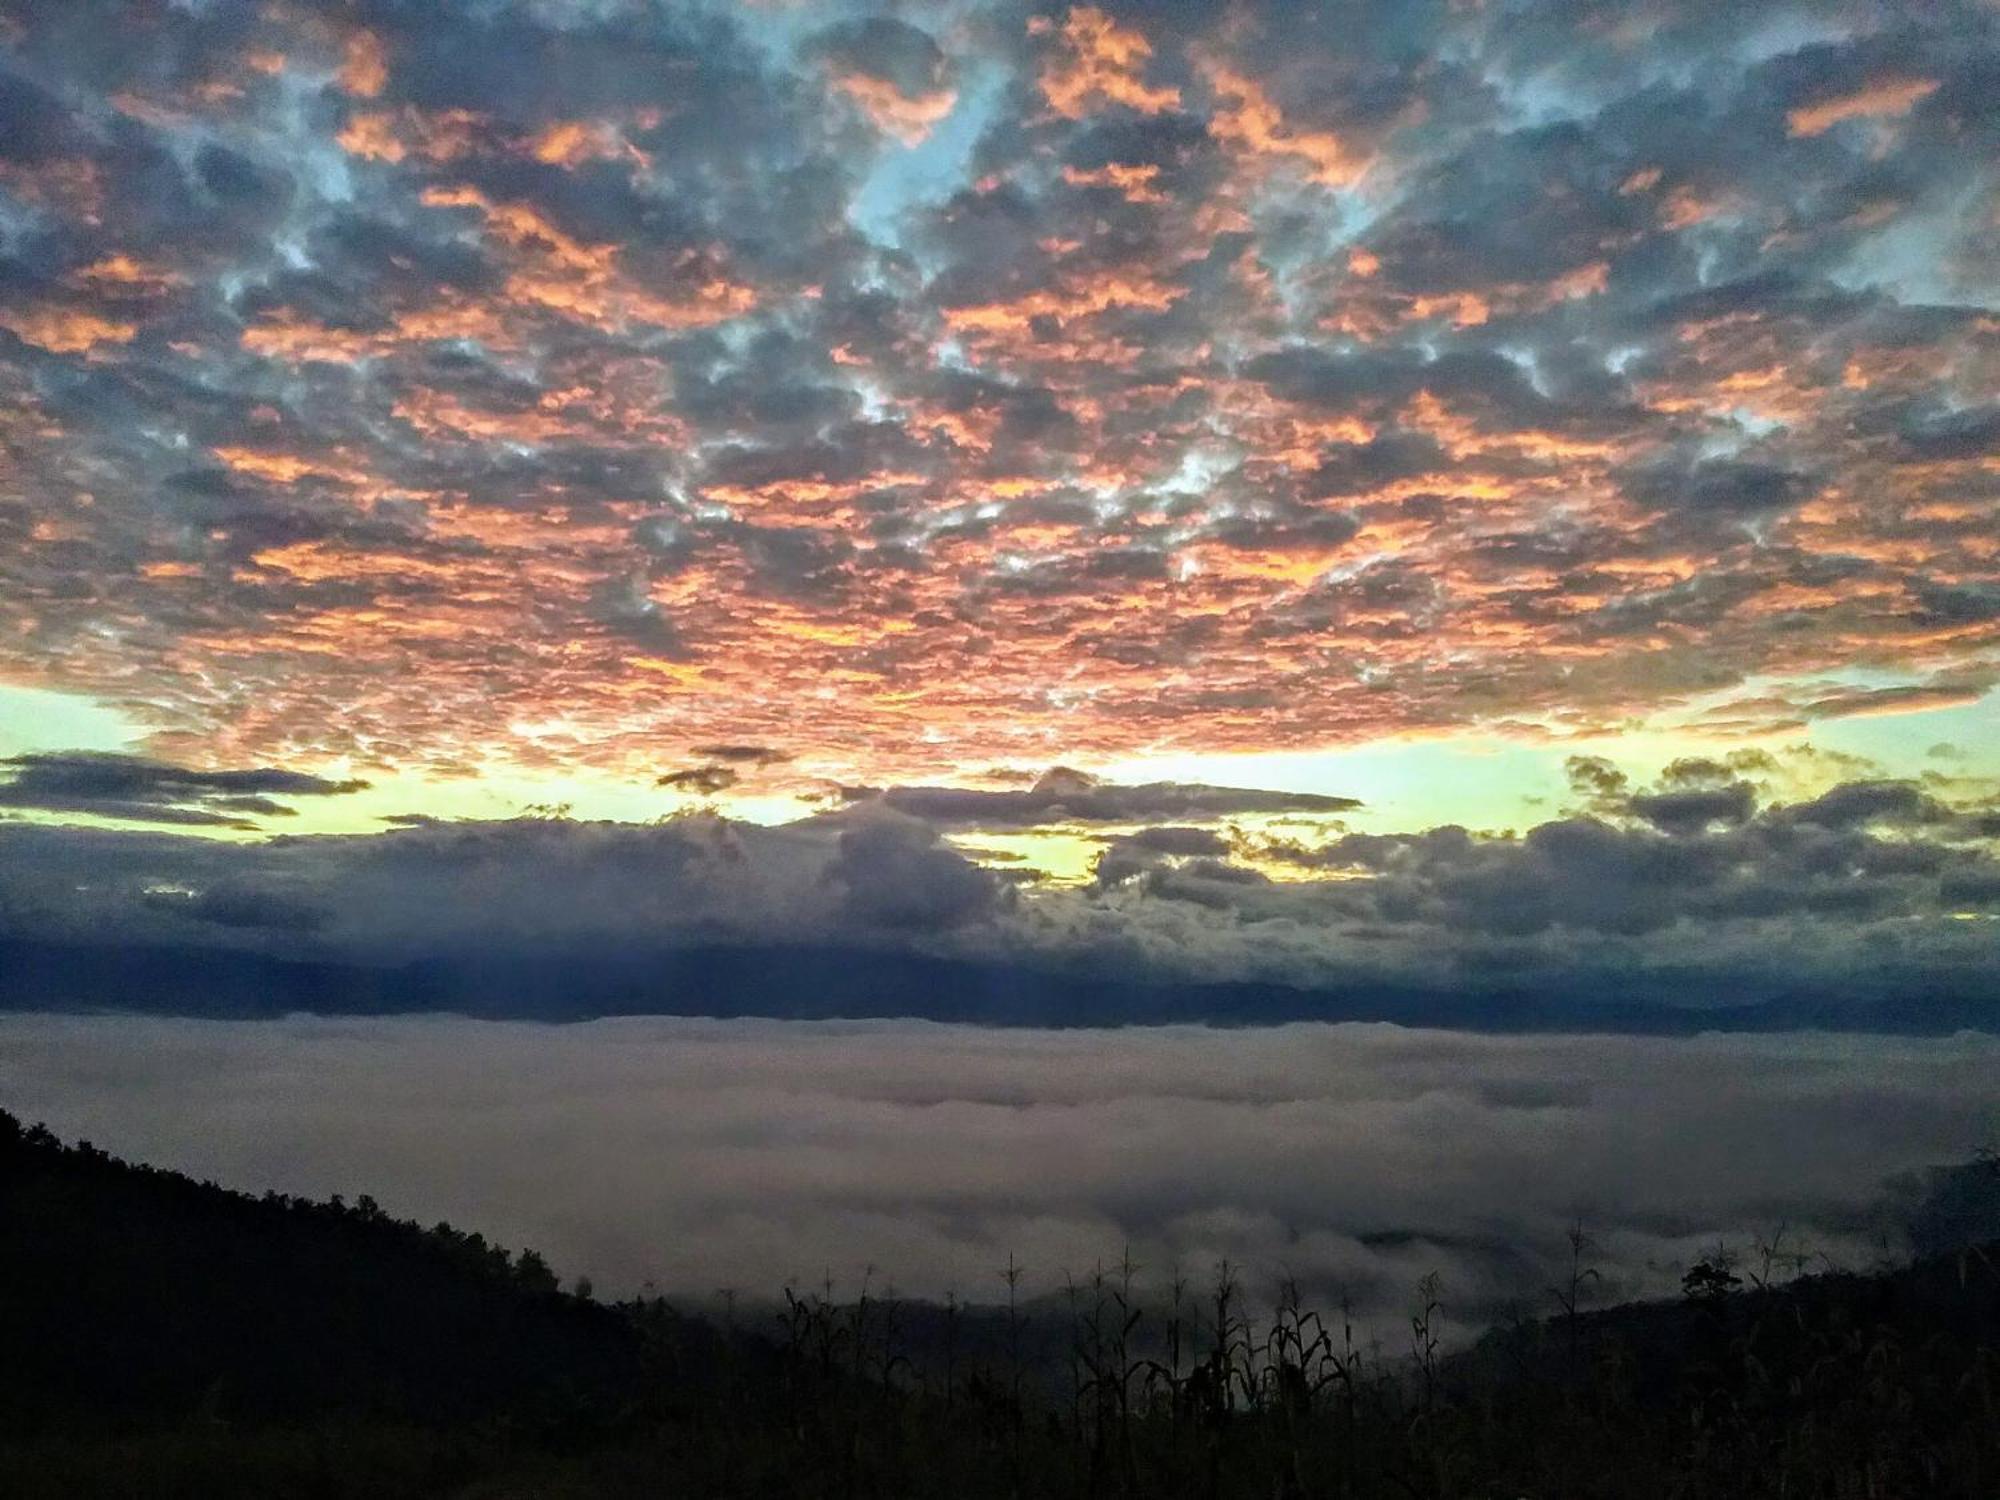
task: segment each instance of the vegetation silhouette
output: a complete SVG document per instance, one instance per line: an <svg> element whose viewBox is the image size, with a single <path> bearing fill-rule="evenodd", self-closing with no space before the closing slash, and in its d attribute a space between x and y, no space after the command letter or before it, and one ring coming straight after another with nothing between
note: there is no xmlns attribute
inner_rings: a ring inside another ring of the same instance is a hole
<svg viewBox="0 0 2000 1500"><path fill-rule="evenodd" d="M866 1280L856 1295L792 1288L768 1318L730 1299L720 1326L649 1297L609 1306L564 1289L534 1251L511 1254L474 1234L394 1220L372 1202L251 1196L116 1159L0 1114L0 1492L10 1496L612 1497L640 1496L1299 1497L1991 1496L2000 1492L2000 1241L1938 1250L1951 1225L1976 1225L2000 1171L1988 1160L1935 1175L1914 1239L1931 1252L1900 1268L1804 1275L1780 1233L1741 1263L1722 1249L1688 1271L1681 1300L1591 1309L1591 1238L1578 1224L1550 1318L1523 1318L1453 1353L1440 1338L1450 1289L1429 1277L1416 1290L1404 1348L1372 1346L1346 1308L1314 1309L1293 1286L1256 1312L1228 1264L1198 1288L1178 1272L1151 1286L1129 1257L1031 1303L1015 1262L995 1274L995 1304L908 1302Z"/></svg>

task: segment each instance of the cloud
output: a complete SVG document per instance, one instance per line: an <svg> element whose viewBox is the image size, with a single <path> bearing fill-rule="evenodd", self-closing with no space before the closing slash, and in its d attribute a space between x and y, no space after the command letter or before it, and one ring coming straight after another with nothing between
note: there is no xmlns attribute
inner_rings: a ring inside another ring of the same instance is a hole
<svg viewBox="0 0 2000 1500"><path fill-rule="evenodd" d="M1907 114L1916 104L1937 90L1939 83L1935 79L1890 77L1875 81L1854 92L1831 97L1814 104L1796 106L1786 115L1792 135L1818 135L1846 120Z"/></svg>
<svg viewBox="0 0 2000 1500"><path fill-rule="evenodd" d="M1117 837L1111 841L1111 847L1129 847L1166 855L1223 857L1228 854L1231 846L1228 840L1211 829L1185 826L1162 825L1142 829L1132 834Z"/></svg>
<svg viewBox="0 0 2000 1500"><path fill-rule="evenodd" d="M1750 818L1756 806L1755 789L1743 781L1720 787L1664 792L1634 796L1627 804L1632 812L1668 833L1699 833L1719 824L1740 825Z"/></svg>
<svg viewBox="0 0 2000 1500"><path fill-rule="evenodd" d="M1632 472L1625 480L1625 493L1637 503L1655 509L1680 509L1733 516L1752 515L1797 504L1813 494L1817 485L1805 474L1772 464L1709 458L1683 462L1655 463Z"/></svg>
<svg viewBox="0 0 2000 1500"><path fill-rule="evenodd" d="M1565 773L1572 790L1592 805L1616 807L1624 800L1629 788L1629 778L1606 758L1595 756L1571 756L1565 759Z"/></svg>
<svg viewBox="0 0 2000 1500"><path fill-rule="evenodd" d="M767 746L735 743L695 745L692 752L709 760L733 764L749 764L760 767L781 763L789 758L785 752Z"/></svg>
<svg viewBox="0 0 2000 1500"><path fill-rule="evenodd" d="M772 830L696 812L651 825L573 823L562 817L459 823L406 819L382 834L296 836L233 847L145 835L20 826L0 827L11 856L0 894L15 919L0 923L8 937L95 942L91 931L116 929L124 941L182 946L214 940L297 958L377 965L476 954L608 956L622 949L639 965L655 962L662 950L718 943L766 946L817 942L867 946L889 939L937 939L997 909L1001 891L992 875L941 842L930 826L882 808Z"/></svg>
<svg viewBox="0 0 2000 1500"><path fill-rule="evenodd" d="M1991 12L1967 0L1774 35L1752 8L1707 7L1635 29L1579 25L1566 7L1354 6L1334 36L1281 6L1094 5L791 18L763 8L364 4L335 22L302 7L168 6L136 50L99 45L124 8L79 0L23 13L0 82L0 391L17 480L0 506L0 673L125 702L205 754L451 773L468 759L468 725L567 722L566 765L621 772L658 755L653 727L671 712L678 744L761 744L814 778L887 785L1044 746L1091 765L1168 742L1241 753L1526 722L1600 733L1672 717L1694 693L1784 698L1763 723L1966 706L1989 692L2000 634L1989 520L1996 415L1983 376L1996 280L1983 204L1996 38ZM1865 690L1827 685L1860 660L1889 675Z"/></svg>
<svg viewBox="0 0 2000 1500"><path fill-rule="evenodd" d="M656 785L709 796L728 790L740 781L740 773L726 765L704 765L664 774L656 779Z"/></svg>
<svg viewBox="0 0 2000 1500"><path fill-rule="evenodd" d="M0 1016L0 1095L10 1110L107 1149L248 1189L374 1195L389 1210L536 1247L612 1296L655 1286L698 1299L725 1285L752 1299L828 1273L850 1291L869 1265L906 1295L997 1300L1010 1252L1038 1295L1130 1248L1152 1286L1182 1269L1198 1280L1226 1255L1261 1300L1291 1275L1318 1301L1351 1293L1365 1325L1393 1338L1419 1276L1441 1270L1452 1323L1462 1330L1546 1297L1576 1216L1593 1232L1603 1300L1675 1293L1680 1269L1725 1242L1742 1252L1782 1224L1806 1248L1853 1266L1870 1264L1899 1222L1881 1214L1885 1178L1959 1158L1991 1123L1995 1041L1975 1035L1854 1045L1840 1036L1491 1038L1372 1025L1035 1033L909 1023L630 1020L560 1028L449 1019L217 1021Z"/></svg>
<svg viewBox="0 0 2000 1500"><path fill-rule="evenodd" d="M1978 702L1983 695L1983 687L1917 686L1873 689L1834 694L1812 700L1802 706L1802 712L1810 719L1830 719L1925 711L1929 709L1966 706Z"/></svg>
<svg viewBox="0 0 2000 1500"><path fill-rule="evenodd" d="M957 100L951 65L930 34L904 21L878 16L835 24L815 38L811 48L826 62L834 87L848 97L873 126L906 146L918 146L952 110Z"/></svg>
<svg viewBox="0 0 2000 1500"><path fill-rule="evenodd" d="M922 821L898 815L871 813L839 832L837 856L828 868L829 877L845 886L844 911L867 926L932 933L946 931L988 914L999 901L1002 887L992 875L942 843L936 831Z"/></svg>
<svg viewBox="0 0 2000 1500"><path fill-rule="evenodd" d="M917 786L844 789L850 802L875 798L894 811L932 822L990 828L1045 826L1065 822L1145 822L1160 819L1213 819L1252 813L1304 812L1330 814L1359 808L1359 800L1335 795L1232 788L1168 782L1128 785L1110 783L1060 766L1041 775L1030 787L1018 790Z"/></svg>
<svg viewBox="0 0 2000 1500"><path fill-rule="evenodd" d="M1918 1033L1995 1022L1990 983L2000 940L1995 814L1984 784L1866 779L1800 797L1771 758L1753 750L1722 759L1682 758L1646 787L1587 757L1572 763L1583 805L1518 833L1343 831L1344 798L1161 783L1120 786L1054 771L1017 790L894 787L786 825L763 827L703 811L644 826L537 817L491 823L404 818L383 833L283 837L232 845L182 835L0 824L0 941L15 945L6 1003L161 1008L451 1009L564 1017L696 1008L765 1014L916 1014L1034 1025L1195 1017L1224 1023L1310 1016L1394 1018L1492 1028L1571 1026L1652 1029L1813 1024ZM1089 881L1055 882L1034 873L1035 839L1096 829L1099 849ZM1005 836L1029 863L1003 877L976 856L982 835Z"/></svg>
<svg viewBox="0 0 2000 1500"><path fill-rule="evenodd" d="M1907 782L1856 782L1843 784L1806 803L1798 804L1786 810L1790 819L1832 828L1845 828L1874 823L1905 825L1945 821L1946 809L1915 785Z"/></svg>
<svg viewBox="0 0 2000 1500"><path fill-rule="evenodd" d="M10 775L0 786L0 806L51 812L80 813L124 821L255 829L255 818L293 815L297 810L274 798L338 796L365 790L369 783L359 779L335 780L301 772L272 768L208 771L182 767L136 755L73 751L23 754L0 761Z"/></svg>

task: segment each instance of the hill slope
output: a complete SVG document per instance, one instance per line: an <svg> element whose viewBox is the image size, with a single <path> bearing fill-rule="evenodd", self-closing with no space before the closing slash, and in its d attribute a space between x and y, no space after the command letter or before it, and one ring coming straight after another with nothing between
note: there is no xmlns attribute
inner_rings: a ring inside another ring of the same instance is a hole
<svg viewBox="0 0 2000 1500"><path fill-rule="evenodd" d="M217 1421L262 1421L338 1415L435 1423L532 1414L545 1416L608 1399L638 1376L638 1335L628 1318L557 1290L555 1277L531 1251L516 1257L474 1235L391 1220L365 1198L352 1205L240 1194L169 1172L126 1164L84 1145L68 1147L0 1112L0 1349L0 1419L15 1427L42 1425L84 1412L103 1420L177 1418L199 1412Z"/></svg>

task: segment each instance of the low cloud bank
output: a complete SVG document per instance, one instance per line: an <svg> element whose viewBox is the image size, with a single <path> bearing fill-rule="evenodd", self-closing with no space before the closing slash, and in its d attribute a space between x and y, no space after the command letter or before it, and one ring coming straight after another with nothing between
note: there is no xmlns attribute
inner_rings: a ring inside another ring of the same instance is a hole
<svg viewBox="0 0 2000 1500"><path fill-rule="evenodd" d="M1983 782L1851 780L1801 799L1774 796L1771 757L1748 751L1722 761L1683 759L1642 789L1605 761L1572 759L1573 806L1517 836L1443 826L1397 833L1352 833L1331 813L1349 800L1170 783L1123 787L1056 770L1020 792L897 787L776 828L697 811L645 826L530 817L233 843L175 833L0 822L0 1008L105 1007L182 1012L450 1010L551 1019L639 1013L910 1016L1036 1024L1152 1020L1388 1019L1419 1024L1655 1030L1709 1024L1947 1032L1965 1025L2000 1030L2000 808ZM1096 844L1088 882L1055 882L1028 865L984 863L961 841L984 830ZM203 992L248 965L255 1006L207 1003ZM858 975L854 997L830 994L827 975ZM729 952L729 974L690 956ZM1151 996L1109 995L1119 985L1155 987ZM165 952L149 969L131 955Z"/></svg>
<svg viewBox="0 0 2000 1500"><path fill-rule="evenodd" d="M1897 1241L1884 1183L1926 1163L1955 1161L1995 1134L2000 1038L1858 1039L1836 1036L1490 1037L1372 1025L1298 1025L1256 1030L1001 1031L924 1023L625 1020L559 1027L432 1018L231 1022L33 1015L0 1018L0 1104L124 1155L250 1189L375 1195L390 1211L540 1247L565 1274L589 1274L604 1291L774 1294L789 1277L855 1283L869 1265L908 1295L994 1297L997 1267L1018 1255L1038 1291L1130 1247L1153 1275L1180 1264L1199 1276L1228 1255L1261 1291L1289 1273L1321 1297L1347 1290L1387 1338L1422 1273L1442 1270L1454 1316L1470 1326L1498 1315L1511 1297L1542 1307L1575 1216L1594 1231L1607 1299L1670 1290L1693 1258L1776 1231L1848 1265L1865 1265Z"/></svg>

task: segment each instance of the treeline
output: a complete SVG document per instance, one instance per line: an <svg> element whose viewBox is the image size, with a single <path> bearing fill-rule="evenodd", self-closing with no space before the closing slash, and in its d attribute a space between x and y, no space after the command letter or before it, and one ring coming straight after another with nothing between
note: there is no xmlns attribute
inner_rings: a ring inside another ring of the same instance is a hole
<svg viewBox="0 0 2000 1500"><path fill-rule="evenodd" d="M0 1115L0 1487L8 1496L723 1496L1208 1497L1489 1497L1992 1496L2000 1493L2000 1243L1937 1254L1895 1272L1782 1278L1719 1256L1694 1268L1678 1301L1588 1310L1588 1240L1579 1233L1554 1317L1523 1320L1453 1353L1437 1337L1450 1289L1427 1280L1396 1343L1374 1345L1339 1308L1312 1308L1294 1291L1255 1311L1227 1266L1197 1285L1125 1264L1095 1271L1052 1300L1018 1301L1018 1272L1004 1275L1001 1305L919 1304L826 1286L711 1321L680 1315L658 1298L608 1307L560 1286L540 1257L385 1216L373 1203L248 1196L124 1162ZM1961 1197L1982 1182L1978 1165L1949 1178Z"/></svg>

